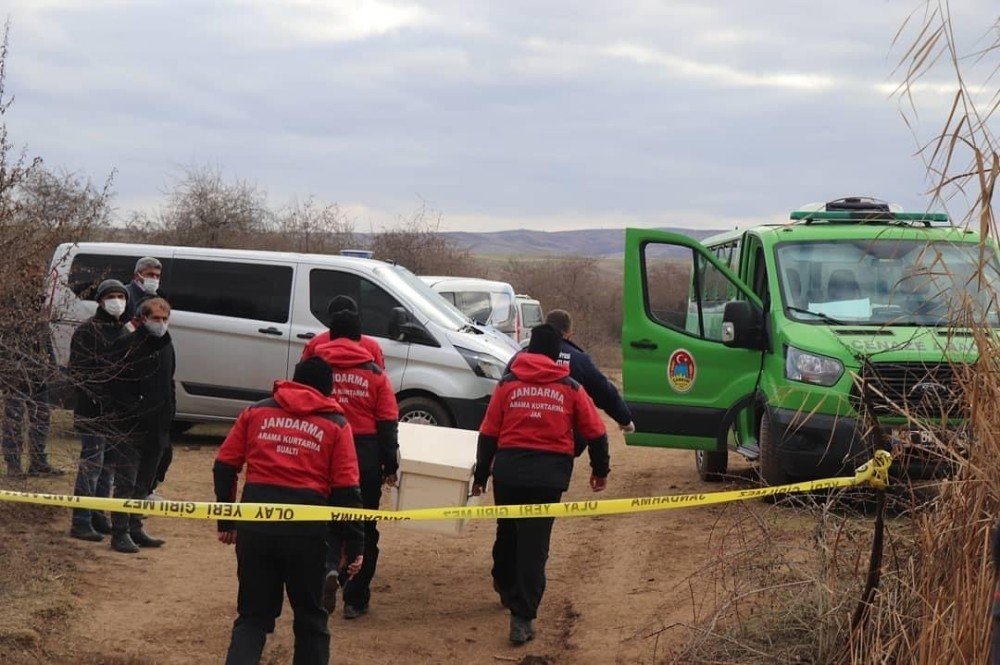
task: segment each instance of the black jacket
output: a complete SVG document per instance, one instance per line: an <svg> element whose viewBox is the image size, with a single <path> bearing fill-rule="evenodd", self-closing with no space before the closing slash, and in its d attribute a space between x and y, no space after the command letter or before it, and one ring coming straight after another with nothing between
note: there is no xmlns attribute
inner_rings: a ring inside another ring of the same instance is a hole
<svg viewBox="0 0 1000 665"><path fill-rule="evenodd" d="M633 420L629 409L616 387L595 365L589 355L571 341L563 339L559 362L569 365L571 378L580 383L598 408L604 411L616 422L621 425L626 425ZM512 359L505 370L504 374L508 374L511 370Z"/></svg>
<svg viewBox="0 0 1000 665"><path fill-rule="evenodd" d="M106 434L110 433L104 418L106 410L110 408L111 396L115 390L114 383L121 379L121 367L116 361L120 354L120 344L127 334L120 319L116 319L100 308L94 316L79 326L74 332L71 340L69 364L69 377L76 394L74 413L74 426L79 432Z"/></svg>
<svg viewBox="0 0 1000 665"><path fill-rule="evenodd" d="M137 430L142 409L140 386L140 380L151 373L154 366L150 358L171 342L168 337L158 338L151 336L145 328L130 332L101 308L97 313L75 331L71 342L70 365L70 377L77 391L77 405L74 411L74 424L78 431L112 435L129 435Z"/></svg>
<svg viewBox="0 0 1000 665"><path fill-rule="evenodd" d="M127 297L126 309L124 315L124 321L131 321L138 313L138 309L141 302L149 298L156 296L145 291L145 289L133 279L126 285Z"/></svg>
<svg viewBox="0 0 1000 665"><path fill-rule="evenodd" d="M139 429L146 432L160 431L164 432L168 431L176 411L176 402L174 376L176 363L173 344L169 332L162 338L149 337L150 341L155 340L160 348L143 353L136 361L134 370L138 384L138 391L140 399L138 423Z"/></svg>

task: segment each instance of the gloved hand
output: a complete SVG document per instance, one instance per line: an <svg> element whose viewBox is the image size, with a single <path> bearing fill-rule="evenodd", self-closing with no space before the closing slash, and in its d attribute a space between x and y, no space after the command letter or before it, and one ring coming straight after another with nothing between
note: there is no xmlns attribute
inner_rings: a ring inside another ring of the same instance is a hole
<svg viewBox="0 0 1000 665"><path fill-rule="evenodd" d="M620 428L623 433L628 434L634 433L636 430L634 423L631 421L625 425L620 425Z"/></svg>

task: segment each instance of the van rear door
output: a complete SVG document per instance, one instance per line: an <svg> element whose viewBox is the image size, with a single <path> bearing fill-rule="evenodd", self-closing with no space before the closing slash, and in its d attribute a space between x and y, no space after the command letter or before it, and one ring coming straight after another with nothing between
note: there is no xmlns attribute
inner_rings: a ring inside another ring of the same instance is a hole
<svg viewBox="0 0 1000 665"><path fill-rule="evenodd" d="M269 397L274 380L287 378L292 300L295 263L253 259L235 259L177 251L168 273L164 271L161 291L173 305L170 326L177 355L178 419L188 414L232 419L248 404Z"/></svg>
<svg viewBox="0 0 1000 665"><path fill-rule="evenodd" d="M628 228L626 238L623 329L622 334L624 392L638 430L625 438L629 444L707 450L724 449L731 419L754 397L763 351L725 347L722 341L722 317L726 302L746 299L759 306L759 300L728 268L698 242L680 234Z"/></svg>

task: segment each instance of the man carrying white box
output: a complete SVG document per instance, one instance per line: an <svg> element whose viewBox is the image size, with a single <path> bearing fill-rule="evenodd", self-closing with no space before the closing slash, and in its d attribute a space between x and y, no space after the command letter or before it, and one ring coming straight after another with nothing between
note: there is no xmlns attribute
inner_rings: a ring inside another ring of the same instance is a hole
<svg viewBox="0 0 1000 665"><path fill-rule="evenodd" d="M480 430L473 493L476 497L484 492L490 473L494 478L494 501L498 505L541 504L558 502L568 488L575 457L574 430L586 439L592 470L590 485L594 492L604 491L609 470L608 440L605 427L592 400L577 382L570 378L568 366L557 364L563 338L553 326L546 324L533 328L527 353L520 353L495 390ZM545 587L545 568L554 518L498 519L496 538L493 549L493 580L502 604L511 610L510 642L522 645L535 637L534 621Z"/></svg>

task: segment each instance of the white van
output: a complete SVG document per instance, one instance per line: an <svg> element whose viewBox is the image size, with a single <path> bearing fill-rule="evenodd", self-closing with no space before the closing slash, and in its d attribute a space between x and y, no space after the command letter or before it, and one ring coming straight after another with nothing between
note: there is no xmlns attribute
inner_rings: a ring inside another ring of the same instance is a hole
<svg viewBox="0 0 1000 665"><path fill-rule="evenodd" d="M421 276L420 279L476 323L491 326L515 340L516 328L516 312L514 307L515 291L509 283L474 278L446 277L442 276Z"/></svg>
<svg viewBox="0 0 1000 665"><path fill-rule="evenodd" d="M232 420L246 405L269 396L274 379L290 377L306 343L325 329L326 305L334 295L349 295L359 303L363 333L377 339L384 353L388 374L397 392L401 421L477 429L494 388L513 352L484 333L405 268L371 259L324 255L110 243L63 244L54 252L50 293L53 315L52 329L58 362L66 366L73 329L94 313L93 288L104 278L130 281L138 257L154 256L164 263L160 293L172 303L171 330L177 355L176 384L178 430L188 423Z"/></svg>
<svg viewBox="0 0 1000 665"><path fill-rule="evenodd" d="M515 340L522 348L526 348L530 340L532 328L544 323L544 313L539 301L527 295L518 294L515 298L516 321Z"/></svg>

